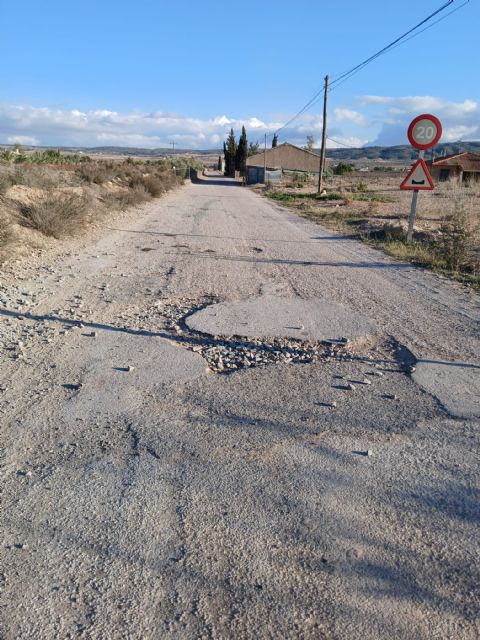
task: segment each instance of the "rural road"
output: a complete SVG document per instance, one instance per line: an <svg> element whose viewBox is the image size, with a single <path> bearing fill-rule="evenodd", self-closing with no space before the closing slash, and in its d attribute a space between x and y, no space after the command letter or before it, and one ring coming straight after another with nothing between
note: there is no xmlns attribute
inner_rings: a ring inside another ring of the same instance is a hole
<svg viewBox="0 0 480 640"><path fill-rule="evenodd" d="M0 423L2 434L1 638L7 639L147 639L248 638L462 640L479 638L479 463L480 384L479 297L460 285L394 260L364 245L314 225L229 180L213 177L184 187L105 225L94 237L70 242L60 250L10 266L0 280Z"/></svg>

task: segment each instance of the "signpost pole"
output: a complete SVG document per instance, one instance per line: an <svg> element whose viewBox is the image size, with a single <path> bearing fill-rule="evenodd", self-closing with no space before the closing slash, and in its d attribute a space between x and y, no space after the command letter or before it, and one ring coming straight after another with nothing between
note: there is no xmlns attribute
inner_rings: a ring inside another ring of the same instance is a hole
<svg viewBox="0 0 480 640"><path fill-rule="evenodd" d="M411 206L408 223L407 238L407 242L411 242L413 235L413 230L416 217L416 213L418 194L418 188L413 193ZM424 150L419 150L419 159L423 159L425 154Z"/></svg>

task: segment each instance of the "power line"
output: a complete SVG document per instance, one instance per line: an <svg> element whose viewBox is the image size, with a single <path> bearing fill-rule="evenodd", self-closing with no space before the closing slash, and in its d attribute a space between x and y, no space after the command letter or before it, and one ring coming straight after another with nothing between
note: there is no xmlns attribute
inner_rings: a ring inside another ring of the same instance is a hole
<svg viewBox="0 0 480 640"><path fill-rule="evenodd" d="M411 32L417 29L417 28L436 15L442 10L451 4L455 0L449 0L451 1L432 14L428 19L424 20L413 29L409 31L386 48L377 54L373 56L354 68L338 77L333 81L330 90L332 91L355 75L371 62L375 59L388 52L393 50L402 45L426 31L456 12L470 2L470 0L466 0L459 6L448 13L422 29L416 33ZM408 38L405 36L412 34Z"/></svg>
<svg viewBox="0 0 480 640"><path fill-rule="evenodd" d="M418 35L460 9L467 4L470 0L466 0L463 4L424 29L417 33L414 32L452 4L456 0L448 0L435 11L406 32L362 62L361 62L350 69L342 73L333 80L330 86L330 90L334 89L354 75L376 59ZM318 102L324 89L321 87L299 111L275 132L277 134L288 126L304 113L311 107Z"/></svg>
<svg viewBox="0 0 480 640"><path fill-rule="evenodd" d="M344 143L334 139L328 136L327 135L327 139L335 143L347 148L354 148L350 145L348 145Z"/></svg>
<svg viewBox="0 0 480 640"><path fill-rule="evenodd" d="M354 67L348 71L343 73L334 80L332 82L329 90L332 91L355 75L371 62L375 59L415 38L445 19L452 14L456 12L470 2L470 0L466 0L459 6L437 20L422 29L416 33L412 33L420 26L452 4L455 0L450 0L433 13L404 34L365 61ZM318 102L318 97L309 104L309 108ZM407 38L408 34L413 34Z"/></svg>
<svg viewBox="0 0 480 640"><path fill-rule="evenodd" d="M406 32L378 51L365 60L356 65L349 70L341 74L331 82L331 88L342 79L359 70L377 58L386 53L397 44L420 27L444 10L454 2L454 0L448 0L444 4L435 11Z"/></svg>

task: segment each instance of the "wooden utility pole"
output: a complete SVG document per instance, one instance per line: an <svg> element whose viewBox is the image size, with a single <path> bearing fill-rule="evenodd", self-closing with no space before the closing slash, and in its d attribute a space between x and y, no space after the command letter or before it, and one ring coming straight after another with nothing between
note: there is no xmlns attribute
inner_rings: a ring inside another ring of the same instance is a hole
<svg viewBox="0 0 480 640"><path fill-rule="evenodd" d="M325 78L324 99L323 114L322 137L321 151L320 160L319 175L318 186L318 193L320 194L323 189L323 176L325 168L326 142L327 113L328 88L329 82L329 77L328 74Z"/></svg>
<svg viewBox="0 0 480 640"><path fill-rule="evenodd" d="M264 143L264 184L268 183L267 182L266 177L266 160L267 142L267 135L265 132Z"/></svg>

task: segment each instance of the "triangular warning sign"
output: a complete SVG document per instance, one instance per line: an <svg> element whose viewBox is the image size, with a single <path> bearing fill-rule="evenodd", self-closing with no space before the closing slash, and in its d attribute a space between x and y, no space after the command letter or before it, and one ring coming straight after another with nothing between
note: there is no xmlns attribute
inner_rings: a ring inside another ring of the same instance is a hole
<svg viewBox="0 0 480 640"><path fill-rule="evenodd" d="M401 184L399 189L408 190L433 190L435 186L424 159L419 158Z"/></svg>

